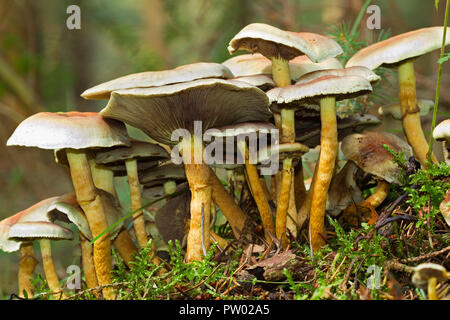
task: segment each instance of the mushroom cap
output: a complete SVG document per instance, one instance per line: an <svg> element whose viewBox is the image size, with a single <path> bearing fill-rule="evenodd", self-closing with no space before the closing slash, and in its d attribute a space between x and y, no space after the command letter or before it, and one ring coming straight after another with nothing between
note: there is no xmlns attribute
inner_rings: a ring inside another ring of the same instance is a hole
<svg viewBox="0 0 450 320"><path fill-rule="evenodd" d="M68 194L61 196L57 196L45 199L35 204L30 207L15 214L5 219L0 222L0 250L7 252L13 252L20 249L20 242L8 240L10 228L18 223L27 222L35 222L40 221L47 222L51 221L48 219L47 212L57 210L53 205L56 203L65 203L70 206L71 205L75 207L77 206L76 201L74 204L73 194Z"/></svg>
<svg viewBox="0 0 450 320"><path fill-rule="evenodd" d="M403 152L407 159L412 156L412 149L405 141L392 134L381 132L368 132L361 134L353 134L349 135L343 139L341 147L343 153L348 159L356 163L357 166L367 173L371 174L390 183L402 184L399 178L402 169L398 165L393 162L393 156L383 146L384 143L398 153Z"/></svg>
<svg viewBox="0 0 450 320"><path fill-rule="evenodd" d="M139 177L141 184L149 187L157 185L162 184L170 180L182 181L186 180L185 170L183 165L177 165L172 163L168 163L145 171L141 173Z"/></svg>
<svg viewBox="0 0 450 320"><path fill-rule="evenodd" d="M442 43L444 27L428 27L404 33L376 43L362 49L350 58L346 64L346 68L354 66L364 66L372 70L384 65L394 65L408 59L414 58L430 52L440 48ZM448 28L445 45L450 44L450 28Z"/></svg>
<svg viewBox="0 0 450 320"><path fill-rule="evenodd" d="M401 120L402 118L402 113L400 104L396 103L388 105L379 107L378 112L379 114L383 116L388 115L392 116L393 118L397 120ZM419 114L420 116L424 116L429 113L429 112L434 105L434 103L432 100L418 99L417 101L417 105L419 108Z"/></svg>
<svg viewBox="0 0 450 320"><path fill-rule="evenodd" d="M448 279L448 275L446 270L443 266L433 263L423 263L413 268L415 269L412 277L412 281L415 286L423 289L427 289L428 280L433 277L437 278L438 281L442 281Z"/></svg>
<svg viewBox="0 0 450 320"><path fill-rule="evenodd" d="M258 155L258 163L265 163L271 160L273 156L278 154L279 160L281 161L287 158L299 159L301 156L309 151L309 147L297 142L292 143L288 143L276 144L268 146L259 150Z"/></svg>
<svg viewBox="0 0 450 320"><path fill-rule="evenodd" d="M228 67L236 77L258 75L262 74L267 75L272 75L272 63L269 59L258 53L254 54L244 54L233 57L223 62L222 64ZM300 55L289 61L290 78L295 81L302 75L313 71L327 69L339 69L343 67L341 63L335 58L330 58L315 64L305 55Z"/></svg>
<svg viewBox="0 0 450 320"><path fill-rule="evenodd" d="M162 198L165 194L164 188L161 184L156 186L149 187L145 186L144 187L142 191L142 200L143 204L145 204L153 202L158 199Z"/></svg>
<svg viewBox="0 0 450 320"><path fill-rule="evenodd" d="M447 119L443 121L436 126L433 132L433 137L435 140L439 140L450 141L450 119Z"/></svg>
<svg viewBox="0 0 450 320"><path fill-rule="evenodd" d="M145 162L159 160L166 160L170 159L169 153L162 147L156 144L140 141L132 140L130 147L118 147L111 149L107 150L103 150L96 153L95 161L99 164L106 165L119 165L123 164L126 160L131 159L135 159L139 162Z"/></svg>
<svg viewBox="0 0 450 320"><path fill-rule="evenodd" d="M279 56L286 60L290 60L297 56L304 54L308 56L313 62L319 62L343 53L342 49L336 41L318 34L304 32L300 33L285 31L269 25L260 23L254 23L246 26L237 34L233 38L229 43L228 50L231 54L238 50L245 50L251 52L257 52L269 58Z"/></svg>
<svg viewBox="0 0 450 320"><path fill-rule="evenodd" d="M100 112L102 116L116 119L127 123L142 130L149 136L158 142L168 145L175 145L178 141L172 141L172 134L183 128L194 133L194 121L200 121L203 132L209 128L251 121L266 121L270 118L271 114L268 108L268 99L263 91L244 82L232 80L212 79L204 79L190 82L151 88L143 88L114 91L107 106Z"/></svg>
<svg viewBox="0 0 450 320"><path fill-rule="evenodd" d="M62 113L41 112L31 116L21 122L7 142L8 146L18 145L19 146L36 147L44 149L64 149L66 148L79 149L120 146L129 145L129 138L124 124L118 121L101 117L97 112L78 112L74 111Z"/></svg>
<svg viewBox="0 0 450 320"><path fill-rule="evenodd" d="M317 102L322 98L332 96L337 100L348 99L371 92L372 88L369 82L365 78L358 76L335 76L329 75L318 78L306 83L284 86L286 87L278 87L270 90L266 93L271 103L271 108L273 112L278 112L282 108L292 108L296 109L303 108L311 108L317 110L321 110Z"/></svg>
<svg viewBox="0 0 450 320"><path fill-rule="evenodd" d="M262 74L257 75L241 76L233 78L235 80L244 82L256 87L260 89L265 92L275 87L276 87L276 83L274 81L270 76Z"/></svg>
<svg viewBox="0 0 450 320"><path fill-rule="evenodd" d="M269 122L246 122L237 124L214 128L204 133L204 137L235 137L243 135L248 135L253 133L270 134L272 131L277 129L276 126Z"/></svg>
<svg viewBox="0 0 450 320"><path fill-rule="evenodd" d="M72 231L68 229L55 224L50 222L40 221L29 221L27 222L21 222L17 223L10 228L9 233L9 240L24 241L31 241L44 239L57 240L73 240L73 235Z"/></svg>
<svg viewBox="0 0 450 320"><path fill-rule="evenodd" d="M210 63L201 62L180 66L174 69L159 71L142 72L128 75L103 83L88 89L81 94L82 97L86 99L109 99L112 91L124 89L139 88L154 87L177 83L186 82L199 79L212 78L225 78L223 79L233 78L233 74L226 66L216 63Z"/></svg>
<svg viewBox="0 0 450 320"><path fill-rule="evenodd" d="M319 70L310 72L303 75L297 80L296 84L304 84L319 78L323 76L337 76L341 77L346 76L359 76L367 80L371 83L377 83L382 78L371 70L365 67L359 66L354 66L354 67L331 69Z"/></svg>
<svg viewBox="0 0 450 320"><path fill-rule="evenodd" d="M345 118L337 118L338 140L339 142L348 135L354 133L360 133L364 131L375 127L381 124L381 121L375 116L368 114L356 114ZM295 127L296 131L296 141L306 145L310 148L314 148L315 146L320 145L320 136L321 126L320 115L313 117L296 119L296 123Z"/></svg>
<svg viewBox="0 0 450 320"><path fill-rule="evenodd" d="M108 226L110 227L123 217L121 210L120 204L114 196L107 192L101 189L97 189L97 191L101 196L102 203L104 210ZM108 233L111 240L115 239L121 230L124 225L123 221L116 224Z"/></svg>

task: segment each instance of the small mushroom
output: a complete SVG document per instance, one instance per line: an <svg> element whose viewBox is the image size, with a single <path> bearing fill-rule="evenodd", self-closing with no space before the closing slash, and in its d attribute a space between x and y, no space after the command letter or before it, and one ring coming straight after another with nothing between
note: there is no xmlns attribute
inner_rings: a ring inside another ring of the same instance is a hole
<svg viewBox="0 0 450 320"><path fill-rule="evenodd" d="M54 265L51 250L51 241L56 240L73 240L73 234L70 230L52 223L43 221L28 221L26 222L20 222L13 225L9 230L8 239L22 242L28 242L36 240L39 241L42 257L43 266L47 282L49 287L52 292L55 292L54 296L55 298L64 297Z"/></svg>
<svg viewBox="0 0 450 320"><path fill-rule="evenodd" d="M448 190L447 190L444 198L439 207L440 211L444 218L448 226L450 226L450 189Z"/></svg>
<svg viewBox="0 0 450 320"><path fill-rule="evenodd" d="M100 235L108 226L101 197L94 183L89 164L89 148L108 148L108 147L129 145L129 138L124 124L115 120L102 118L98 113L90 112L75 112L59 113L41 112L30 117L21 122L7 142L8 146L17 145L21 146L38 147L44 149L65 149L77 201L85 213L94 238ZM105 233L94 242L94 262L99 284L103 286L111 283L110 273L111 269L111 256L109 235ZM104 298L113 299L115 290L106 286L103 290Z"/></svg>
<svg viewBox="0 0 450 320"><path fill-rule="evenodd" d="M402 120L402 114L401 105L397 103L393 103L395 104L391 104L379 107L378 112L381 116L390 116L396 120ZM417 101L417 106L419 109L419 114L420 116L424 116L428 114L433 107L435 103L431 100L419 99Z"/></svg>
<svg viewBox="0 0 450 320"><path fill-rule="evenodd" d="M412 281L415 286L422 289L428 289L428 300L439 300L436 291L436 286L439 281L444 281L450 279L450 275L444 267L440 265L433 263L422 263L414 268L414 272L412 277Z"/></svg>
<svg viewBox="0 0 450 320"><path fill-rule="evenodd" d="M146 142L138 141L132 141L130 147L119 147L108 150L97 152L96 154L95 163L108 166L111 165L125 165L128 178L128 182L130 191L131 209L133 212L139 209L133 216L134 227L137 239L140 247L145 247L148 241L145 229L144 217L141 210L139 210L142 206L140 181L138 175L138 163L154 162L160 160L166 160L171 158L165 149L158 145Z"/></svg>
<svg viewBox="0 0 450 320"><path fill-rule="evenodd" d="M416 82L414 68L414 59L425 54L440 48L442 44L444 27L430 27L420 29L394 36L386 40L381 41L362 49L358 52L347 62L346 67L359 66L364 66L372 70L381 66L392 67L398 67L398 76L400 103L402 111L402 123L404 132L408 143L412 146L415 156L424 168L427 164L428 144L421 127L419 108L417 107L416 88ZM448 32L445 41L445 45L450 44L450 37ZM431 161L437 161L433 155Z"/></svg>
<svg viewBox="0 0 450 320"><path fill-rule="evenodd" d="M442 141L442 145L444 158L446 163L450 165L450 119L447 119L443 121L437 126L436 126L433 132L433 137L435 140Z"/></svg>
<svg viewBox="0 0 450 320"><path fill-rule="evenodd" d="M140 173L140 180L142 184L145 188L149 188L157 186L163 186L165 195L169 195L174 193L178 184L186 181L186 174L183 166L174 164L169 162L170 163L163 164L155 168L151 168Z"/></svg>
<svg viewBox="0 0 450 320"><path fill-rule="evenodd" d="M341 148L344 155L366 173L370 174L378 180L377 188L372 195L363 201L356 204L358 208L367 210L370 206L374 208L378 206L384 201L388 194L392 183L402 185L400 178L401 169L397 164L393 162L393 157L389 151L385 149L384 145L388 146L397 153L403 152L407 160L412 156L411 147L401 139L392 134L380 132L367 132L362 134L353 134L348 136L343 140ZM350 205L344 212L344 218L349 222L353 224L356 216L356 209L355 205Z"/></svg>
<svg viewBox="0 0 450 320"><path fill-rule="evenodd" d="M226 191L209 166L202 161L203 145L202 136L203 132L212 127L228 125L248 121L267 121L270 116L267 97L262 90L240 81L216 79L206 79L152 88L122 90L114 91L108 104L100 113L104 116L120 120L140 129L156 141L171 146L178 144L182 153L187 178L192 193L191 210L191 224L186 257L187 261L202 260L202 250L200 236L200 229L202 213L207 224L209 217L211 197L222 211L229 221L237 238L238 238L245 222L245 215ZM172 133L181 133L181 142L173 140Z"/></svg>
<svg viewBox="0 0 450 320"><path fill-rule="evenodd" d="M317 250L325 243L321 235L324 228L324 219L327 194L333 173L337 154L338 144L337 136L336 101L353 97L371 92L372 88L368 80L360 76L342 76L326 75L305 83L301 83L301 78L299 79L300 83L280 88L276 88L267 92L269 99L272 104L272 108L277 108L277 105L282 105L281 107L294 109L311 108L321 112L321 151L319 161L316 166L314 174L312 186L309 193L312 192L310 196L311 210L305 209L306 212L310 211L310 223L309 227L311 248L313 252ZM316 106L317 102L320 102L320 107Z"/></svg>

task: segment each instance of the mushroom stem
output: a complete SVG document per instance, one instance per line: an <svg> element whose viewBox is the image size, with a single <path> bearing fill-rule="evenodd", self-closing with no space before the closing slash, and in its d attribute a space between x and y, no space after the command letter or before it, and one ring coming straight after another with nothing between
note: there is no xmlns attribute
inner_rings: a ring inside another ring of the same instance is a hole
<svg viewBox="0 0 450 320"><path fill-rule="evenodd" d="M34 270L38 262L35 256L33 247L32 242L25 243L23 242L20 248L20 258L18 272L19 296L23 298L25 297L24 292L25 291L28 298L32 297L34 293L34 287L30 281L33 277Z"/></svg>
<svg viewBox="0 0 450 320"><path fill-rule="evenodd" d="M407 140L413 150L415 156L424 168L427 166L427 160L428 144L421 127L420 116L419 111L421 110L417 107L416 88L416 81L414 69L414 64L412 60L407 60L399 65L398 70L399 91L400 95L400 102L402 113L402 123L404 132ZM437 161L434 155L432 154L432 161L436 163Z"/></svg>
<svg viewBox="0 0 450 320"><path fill-rule="evenodd" d="M82 264L85 278L88 289L98 287L98 283L96 274L95 269L93 257L93 249L91 244L90 244L88 239L84 237L81 233L79 233L80 245L81 246Z"/></svg>
<svg viewBox="0 0 450 320"><path fill-rule="evenodd" d="M131 210L134 211L142 208L141 192L139 180L138 175L137 163L136 159L129 159L125 161L125 162L130 192L131 206ZM145 247L148 241L147 234L145 228L145 222L142 210L140 210L133 215L133 223L136 235L137 240L140 247Z"/></svg>
<svg viewBox="0 0 450 320"><path fill-rule="evenodd" d="M69 163L72 180L76 195L77 201L85 213L94 239L108 228L106 217L100 196L94 184L91 173L87 156L82 150L66 149L67 158ZM111 246L108 232L106 232L94 242L93 255L95 268L98 281L100 286L111 284ZM106 299L114 299L115 294L113 288L103 288L102 292Z"/></svg>
<svg viewBox="0 0 450 320"><path fill-rule="evenodd" d="M376 208L385 200L389 193L390 187L389 183L383 180L379 180L376 189L373 194L363 201L355 205L351 205L344 210L343 217L345 217L346 221L351 221L351 218L356 216L357 212L356 207L367 210L371 207Z"/></svg>
<svg viewBox="0 0 450 320"><path fill-rule="evenodd" d="M312 253L320 249L325 243L321 235L324 230L324 220L327 195L332 176L334 171L335 161L337 154L337 145L338 141L337 136L336 101L334 97L325 97L320 100L321 114L321 149L319 158L315 172L315 181L312 187L312 198L310 214L309 230L310 244Z"/></svg>
<svg viewBox="0 0 450 320"><path fill-rule="evenodd" d="M286 229L287 217L287 213L289 204L289 200L291 191L292 177L292 159L288 158L283 160L283 165L280 194L277 207L276 216L276 235L277 239L281 241L283 248L286 248L287 244Z"/></svg>
<svg viewBox="0 0 450 320"><path fill-rule="evenodd" d="M208 184L209 167L205 164L193 164L185 163L186 176L189 183L190 189L192 194L190 208L191 215L190 222L190 227L187 239L187 243L186 258L187 262L198 261L203 260L203 256L208 251L210 239L209 234L209 225L211 202L211 197L212 189Z"/></svg>
<svg viewBox="0 0 450 320"><path fill-rule="evenodd" d="M437 278L435 277L430 277L428 281L428 285L427 289L428 297L429 300L439 300L437 294L436 290L437 282Z"/></svg>
<svg viewBox="0 0 450 320"><path fill-rule="evenodd" d="M289 61L284 59L281 57L273 57L271 58L272 66L272 73L273 79L277 85L279 87L283 87L291 84L291 81L289 69Z"/></svg>
<svg viewBox="0 0 450 320"><path fill-rule="evenodd" d="M247 180L254 199L261 217L262 224L265 232L265 237L268 243L272 242L269 232L273 235L275 234L275 230L272 213L269 205L267 197L266 197L262 186L259 180L259 177L256 166L249 162L249 156L247 146L245 140L243 140L238 142L238 147L245 160L245 166L248 178Z"/></svg>
<svg viewBox="0 0 450 320"><path fill-rule="evenodd" d="M301 208L301 207L305 200L307 195L306 186L305 188L304 180L303 167L301 159L300 160L294 171L294 180L295 200L296 208Z"/></svg>
<svg viewBox="0 0 450 320"><path fill-rule="evenodd" d="M281 109L281 119L282 123L281 138L281 143L291 143L295 142L295 110L293 109L289 109L283 108L285 109Z"/></svg>
<svg viewBox="0 0 450 320"><path fill-rule="evenodd" d="M113 170L95 163L94 159L89 159L90 166L94 184L98 188L104 190L113 195L116 200L118 200L114 185L114 174ZM126 229L122 229L119 233L117 237L113 241L113 245L117 250L120 256L128 266L132 258L133 253L137 252L138 250L131 237Z"/></svg>
<svg viewBox="0 0 450 320"><path fill-rule="evenodd" d="M287 216L286 227L294 238L298 237L297 236L297 213L295 195L295 185L294 168L292 168L291 171L291 181L290 194L288 207L287 212Z"/></svg>
<svg viewBox="0 0 450 320"><path fill-rule="evenodd" d="M64 298L65 296L61 289L61 287L59 283L59 279L55 269L51 251L51 243L49 239L42 239L39 241L42 257L43 267L46 279L49 287L52 292L55 292L54 296L56 300L57 299Z"/></svg>
<svg viewBox="0 0 450 320"><path fill-rule="evenodd" d="M306 221L310 215L311 206L312 202L313 190L316 179L317 173L317 165L316 165L311 182L309 189L307 192L305 199L300 208L298 212L298 225L301 229L303 225ZM320 156L319 154L319 158L320 160Z"/></svg>

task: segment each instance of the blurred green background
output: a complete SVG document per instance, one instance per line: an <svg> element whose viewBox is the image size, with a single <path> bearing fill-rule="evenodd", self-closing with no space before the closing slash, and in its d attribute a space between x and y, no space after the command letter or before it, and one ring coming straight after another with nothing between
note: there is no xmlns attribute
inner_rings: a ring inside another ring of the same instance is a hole
<svg viewBox="0 0 450 320"><path fill-rule="evenodd" d="M79 96L85 89L105 81L134 72L165 69L200 61L222 62L230 57L227 48L228 41L244 26L253 22L267 23L286 30L315 32L325 34L341 22L353 23L365 0L120 0L0 0L0 220L28 207L41 199L71 191L71 184L66 170L55 164L52 152L33 148L5 147L6 141L20 121L32 114L43 110L56 111L99 111L106 102L84 100ZM383 31L393 35L423 27L443 25L444 2L436 12L433 0L373 0L381 9L381 30L368 30L366 26L367 14L361 21L361 37L370 41ZM434 99L439 55L438 51L421 58L416 65L418 96L425 99ZM16 276L18 253L8 254L0 252L0 298L17 291ZM55 244L55 263L61 278L65 277L65 268L79 258L76 241ZM444 66L438 123L450 114L449 65ZM67 7L76 3L81 9L81 30L70 30L66 27ZM431 120L429 116L423 119L424 132L429 132ZM396 123L382 126L394 132L402 132ZM392 99L396 99L396 88L393 80ZM369 112L376 114L377 107L373 106Z"/></svg>

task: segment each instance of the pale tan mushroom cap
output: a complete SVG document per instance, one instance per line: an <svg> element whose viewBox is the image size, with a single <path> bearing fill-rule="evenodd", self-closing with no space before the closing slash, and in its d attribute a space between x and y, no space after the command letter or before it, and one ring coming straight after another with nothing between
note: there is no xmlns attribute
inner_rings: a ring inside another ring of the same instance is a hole
<svg viewBox="0 0 450 320"><path fill-rule="evenodd" d="M228 67L236 77L258 75L272 75L272 64L269 59L258 53L255 54L245 54L233 57L223 62L222 64ZM300 55L289 61L290 78L295 81L301 76L307 73L318 70L329 69L338 69L343 68L342 64L335 58L330 58L315 64L305 55Z"/></svg>
<svg viewBox="0 0 450 320"><path fill-rule="evenodd" d="M394 36L386 40L378 42L360 50L346 63L346 67L359 66L364 66L372 70L376 69L384 64L389 65L396 64L405 60L417 57L440 48L442 44L444 27L430 27L420 29ZM448 28L445 45L450 44L450 28Z"/></svg>
<svg viewBox="0 0 450 320"><path fill-rule="evenodd" d="M269 58L280 56L286 60L290 60L297 56L304 54L308 56L313 62L319 62L336 56L342 54L342 49L336 41L321 35L306 32L298 33L286 31L277 28L266 24L254 23L246 26L231 40L228 47L228 51L232 54L238 50L245 50L253 53L257 52Z"/></svg>
<svg viewBox="0 0 450 320"><path fill-rule="evenodd" d="M443 266L433 263L422 263L414 268L414 273L412 279L413 284L417 287L425 289L427 288L428 280L434 276L438 281L443 281L448 279L448 275L447 271Z"/></svg>
<svg viewBox="0 0 450 320"><path fill-rule="evenodd" d="M439 140L450 141L450 119L447 119L443 121L438 125L436 126L433 132L433 137L435 140Z"/></svg>
<svg viewBox="0 0 450 320"><path fill-rule="evenodd" d="M296 84L304 84L324 76L337 76L341 77L346 76L359 76L366 79L371 83L376 83L382 78L376 74L371 70L365 67L358 66L354 66L354 67L334 69L330 69L313 71L303 75L297 80Z"/></svg>
<svg viewBox="0 0 450 320"><path fill-rule="evenodd" d="M384 106L379 107L378 112L380 115L384 116L389 115L393 117L393 118L397 120L401 120L402 118L402 113L400 104L397 103ZM419 108L419 114L420 116L424 116L428 114L433 107L435 103L431 100L419 99L417 101L417 105Z"/></svg>
<svg viewBox="0 0 450 320"><path fill-rule="evenodd" d="M256 87L264 91L267 91L277 86L276 85L276 84L272 78L266 75L261 74L259 75L241 76L233 78L235 80L244 82Z"/></svg>
<svg viewBox="0 0 450 320"><path fill-rule="evenodd" d="M275 112L282 108L313 108L319 111L319 106L317 104L321 98L332 96L339 100L351 98L371 92L372 88L370 84L366 79L359 76L334 76L330 75L318 78L306 83L291 85L283 87L278 87L270 90L266 93L271 103L271 109Z"/></svg>
<svg viewBox="0 0 450 320"><path fill-rule="evenodd" d="M233 78L233 74L226 66L216 63L209 63L201 62L180 66L174 69L159 71L154 71L131 74L100 84L85 91L80 95L86 99L109 99L112 91L124 89L154 87L177 83L186 82L199 79L212 78L221 78L226 79Z"/></svg>
<svg viewBox="0 0 450 320"><path fill-rule="evenodd" d="M401 184L399 177L401 172L401 168L393 162L393 156L382 146L385 144L392 148L397 153L403 152L407 161L412 155L412 149L407 143L393 134L377 132L367 132L362 134L351 134L343 139L341 147L342 151L346 157L356 163L357 166L366 172L391 183Z"/></svg>
<svg viewBox="0 0 450 320"><path fill-rule="evenodd" d="M103 147L123 146L129 144L129 138L124 124L118 121L110 119L105 119L95 112L76 112L58 113L42 112L31 116L21 122L7 142L7 146L19 146L36 147L44 149L63 149L67 148L80 149Z"/></svg>
<svg viewBox="0 0 450 320"><path fill-rule="evenodd" d="M276 126L269 122L247 122L245 123L239 123L239 124L220 127L210 129L204 134L204 138L217 137L234 137L242 135L257 134L255 133L265 134L269 134L276 130Z"/></svg>
<svg viewBox="0 0 450 320"><path fill-rule="evenodd" d="M58 240L73 240L73 235L72 231L68 229L55 224L50 222L38 221L33 222L23 222L17 223L10 228L9 235L9 240L22 241L31 241L43 239Z"/></svg>
<svg viewBox="0 0 450 320"><path fill-rule="evenodd" d="M73 194L65 194L67 195L53 197L43 200L22 211L19 212L5 219L0 222L0 250L7 252L13 252L19 250L20 246L20 242L8 240L10 228L20 222L33 222L40 221L49 222L47 214L50 210L55 210L54 203L64 203L75 206L78 204L73 203Z"/></svg>
<svg viewBox="0 0 450 320"><path fill-rule="evenodd" d="M167 145L176 145L179 141L179 135L173 141L172 134L183 131L194 132L194 121L201 123L203 132L209 128L251 121L268 121L271 115L268 106L268 99L263 91L249 84L240 81L216 79L205 79L159 87L122 90L113 92L107 106L101 112L102 116L116 119L127 123L142 130L154 140Z"/></svg>

